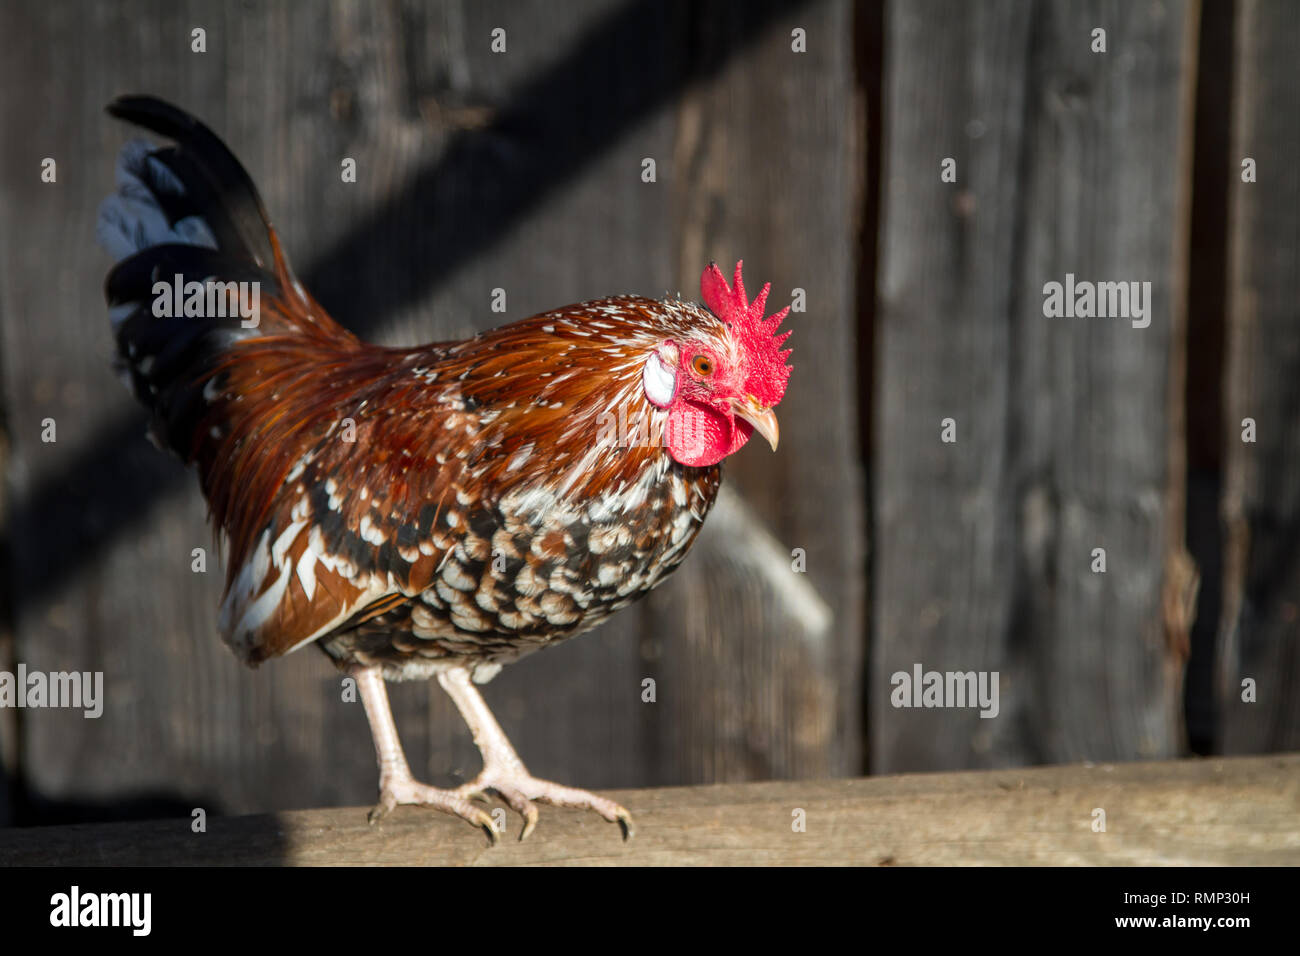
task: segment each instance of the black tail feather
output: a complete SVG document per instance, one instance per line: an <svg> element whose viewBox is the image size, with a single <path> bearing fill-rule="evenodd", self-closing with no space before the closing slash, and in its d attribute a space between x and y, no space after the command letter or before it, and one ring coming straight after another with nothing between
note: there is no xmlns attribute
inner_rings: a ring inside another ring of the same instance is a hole
<svg viewBox="0 0 1300 956"><path fill-rule="evenodd" d="M210 437L205 422L216 404L226 401L222 367L238 342L266 336L308 334L349 346L356 341L320 310L292 276L253 182L227 146L203 124L179 108L149 96L127 96L110 103L108 113L171 139L174 144L154 146L139 140L126 144L119 162L117 191L100 206L100 240L119 261L106 278L105 293L117 346L117 369L151 415L151 432L156 442L190 462ZM158 288L158 283L183 290L195 283L206 288L209 281L256 289L259 312L255 320L246 320L230 298L215 294L191 311L176 308L176 296Z"/></svg>
<svg viewBox="0 0 1300 956"><path fill-rule="evenodd" d="M230 226L228 236L237 236L240 244L253 261L268 271L274 271L274 256L269 237L270 220L252 179L223 141L199 120L183 110L155 97L132 95L117 98L105 108L109 114L171 139L176 146L153 154L170 168L184 186L187 194L192 193L191 206L202 211L205 218L215 214L226 218ZM223 251L234 253L236 249L223 247Z"/></svg>

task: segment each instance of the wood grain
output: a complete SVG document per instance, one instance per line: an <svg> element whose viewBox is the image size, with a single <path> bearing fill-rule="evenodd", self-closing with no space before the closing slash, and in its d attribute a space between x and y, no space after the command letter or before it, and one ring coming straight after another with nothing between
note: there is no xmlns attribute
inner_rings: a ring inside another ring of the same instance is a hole
<svg viewBox="0 0 1300 956"><path fill-rule="evenodd" d="M1224 446L1227 465L1222 507L1225 531L1223 609L1218 652L1219 747L1226 753L1252 753L1300 746L1300 568L1300 389L1300 323L1296 322L1300 291L1300 96L1295 59L1300 46L1300 8L1293 4L1247 0L1237 5L1233 135L1228 166L1230 210L1226 393ZM1248 157L1255 160L1257 181L1243 183L1241 162ZM1243 419L1256 422L1256 442L1243 442ZM1256 684L1255 701L1244 701L1243 681L1250 679Z"/></svg>
<svg viewBox="0 0 1300 956"><path fill-rule="evenodd" d="M1171 375L1177 372L1190 129L1186 106L1193 75L1194 4L1036 3L895 3L887 11L881 263L873 494L874 632L869 683L872 769L883 771L1170 756L1181 746L1180 659L1166 643L1162 600L1182 478ZM906 710L890 704L891 675L917 664L940 671L998 671L1002 712L992 721L960 709ZM1139 329L1123 318L1045 318L1043 285L1069 274L1088 281L1150 281L1151 326ZM1091 31L1103 24L1108 52L1091 52ZM1093 548L1106 549L1106 574L1091 571ZM957 182L939 179L943 159L956 160ZM940 442L941 421L956 422L956 443Z"/></svg>
<svg viewBox="0 0 1300 956"><path fill-rule="evenodd" d="M885 778L753 783L609 792L634 812L639 832L625 844L613 826L589 814L543 807L540 825L526 843L507 837L495 848L465 824L441 814L403 807L374 827L367 826L363 808L296 811L273 815L209 819L206 833L192 833L188 816L166 821L0 830L0 865L126 866L133 865L480 865L1300 865L1300 755L899 776ZM793 830L794 811L805 811L806 831ZM1104 810L1104 833L1093 828Z"/></svg>
<svg viewBox="0 0 1300 956"><path fill-rule="evenodd" d="M691 86L675 109L670 183L678 282L691 295L698 291L700 262L717 259L726 273L741 258L750 295L771 281L771 311L790 305L798 287L806 295L806 311L793 311L785 321L795 370L779 411L782 428L780 453L749 447L724 466L725 480L750 510L723 524L705 523L694 572L686 568L648 610L664 651L657 670L676 702L665 757L680 767L671 780L681 783L853 775L863 769L862 679L866 643L864 601L865 503L859 449L853 360L854 322L853 245L862 190L854 174L861 157L852 99L851 10L848 4L830 3L805 8L744 4L729 6L730 16L689 18L687 49L701 62L731 49L732 20L752 17L759 8L779 11L750 55L736 57L715 81ZM792 51L792 32L799 27L808 39L806 54Z"/></svg>

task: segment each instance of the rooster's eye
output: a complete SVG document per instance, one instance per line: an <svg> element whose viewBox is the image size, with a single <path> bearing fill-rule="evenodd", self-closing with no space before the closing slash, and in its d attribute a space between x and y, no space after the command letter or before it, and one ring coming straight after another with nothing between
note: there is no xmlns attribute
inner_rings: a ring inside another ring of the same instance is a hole
<svg viewBox="0 0 1300 956"><path fill-rule="evenodd" d="M712 374L713 370L713 363L706 355L698 354L692 359L692 366L695 372L702 377L706 377Z"/></svg>

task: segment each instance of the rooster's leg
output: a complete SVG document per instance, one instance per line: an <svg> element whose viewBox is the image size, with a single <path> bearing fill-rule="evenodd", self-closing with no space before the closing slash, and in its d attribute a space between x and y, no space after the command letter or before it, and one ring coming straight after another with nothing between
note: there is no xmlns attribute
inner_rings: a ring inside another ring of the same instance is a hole
<svg viewBox="0 0 1300 956"><path fill-rule="evenodd" d="M501 795L510 806L524 817L525 823L520 839L526 838L536 825L539 814L533 800L556 806L593 810L611 822L619 822L625 840L633 834L632 820L628 811L617 803L589 792L534 778L528 771L473 683L468 668L455 668L438 673L439 682L452 698L470 729L483 758L484 768L476 780L459 788L457 793L468 798L479 796L488 788Z"/></svg>
<svg viewBox="0 0 1300 956"><path fill-rule="evenodd" d="M491 817L483 810L475 806L459 792L435 788L414 779L403 752L391 711L382 672L378 667L353 667L350 672L357 682L375 744L380 774L380 800L368 816L372 824L386 815L398 805L418 805L438 809L458 816L485 831L494 844L498 839Z"/></svg>

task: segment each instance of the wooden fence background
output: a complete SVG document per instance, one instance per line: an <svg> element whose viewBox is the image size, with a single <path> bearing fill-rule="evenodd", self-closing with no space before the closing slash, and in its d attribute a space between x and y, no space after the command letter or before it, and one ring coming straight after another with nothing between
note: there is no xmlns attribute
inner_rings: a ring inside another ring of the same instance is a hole
<svg viewBox="0 0 1300 956"><path fill-rule="evenodd" d="M338 674L313 650L247 673L215 638L221 571L191 572L191 549L211 545L194 479L143 440L143 417L113 377L93 219L127 132L101 109L117 93L162 94L203 118L250 168L305 283L346 326L390 344L463 336L496 324L490 290L506 288L509 320L599 294L693 292L704 263L745 258L747 276L773 280L775 301L805 289L779 455L749 448L727 471L730 489L686 565L670 583L593 634L508 668L485 693L535 774L595 788L1175 756L1189 751L1245 753L1300 748L1300 258L1300 7L1282 0L1194 3L1053 0L660 4L647 0L505 3L29 2L0 6L0 224L0 532L0 669L104 671L106 707L97 721L61 710L0 710L0 824L363 804L374 798L374 758L360 707L340 703ZM416 772L436 784L477 772L477 752L437 685L395 688L397 721ZM924 668L1001 673L1000 716L892 707L890 674ZM1152 282L1153 322L1043 318L1042 285L1066 276ZM339 181L342 158L357 159L357 183ZM57 160L57 183L40 181L43 158ZM1258 181L1241 182L1241 158L1255 159ZM1257 702L1241 702L1244 677L1258 681ZM657 680L657 703L641 701L643 678ZM1107 573L1090 571L1095 547L1106 548ZM957 442L940 442L942 419L955 419ZM1257 422L1257 442L1239 440L1244 417ZM657 182L642 182L642 159L656 159ZM206 30L206 53L190 50L194 28ZM506 53L489 48L495 27L506 30ZM57 421L57 442L40 440L45 418ZM956 183L940 180L943 159L955 159Z"/></svg>

